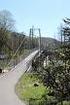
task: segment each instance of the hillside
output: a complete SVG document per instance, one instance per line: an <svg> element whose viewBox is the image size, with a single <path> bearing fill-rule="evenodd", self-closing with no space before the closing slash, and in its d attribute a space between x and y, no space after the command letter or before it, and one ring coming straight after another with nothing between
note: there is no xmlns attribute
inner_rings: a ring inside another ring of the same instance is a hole
<svg viewBox="0 0 70 105"><path fill-rule="evenodd" d="M45 49L45 48L50 49L54 49L58 47L59 47L60 43L61 42L53 38L46 37L42 37L41 40L42 47Z"/></svg>

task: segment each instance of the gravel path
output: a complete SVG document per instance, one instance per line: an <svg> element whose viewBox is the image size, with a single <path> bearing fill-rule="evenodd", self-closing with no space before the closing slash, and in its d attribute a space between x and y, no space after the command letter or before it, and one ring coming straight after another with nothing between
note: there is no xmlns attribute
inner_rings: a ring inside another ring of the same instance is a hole
<svg viewBox="0 0 70 105"><path fill-rule="evenodd" d="M36 51L30 54L30 55L17 65L9 72L1 76L0 77L0 105L25 105L25 103L24 103L20 100L19 99L15 93L15 86L21 76L28 68L28 66L26 66L30 63L29 62L34 56L38 51Z"/></svg>

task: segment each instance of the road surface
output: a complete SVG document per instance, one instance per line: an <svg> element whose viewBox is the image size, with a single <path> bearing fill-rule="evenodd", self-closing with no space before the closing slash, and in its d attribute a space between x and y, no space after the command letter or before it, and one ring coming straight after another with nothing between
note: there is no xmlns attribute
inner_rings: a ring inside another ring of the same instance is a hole
<svg viewBox="0 0 70 105"><path fill-rule="evenodd" d="M27 66L29 62L34 56L38 51L36 51L30 54L30 55L17 65L9 72L1 76L0 77L0 105L25 105L25 103L24 103L20 100L19 99L17 95L15 93L15 86L22 74L27 70L28 66Z"/></svg>

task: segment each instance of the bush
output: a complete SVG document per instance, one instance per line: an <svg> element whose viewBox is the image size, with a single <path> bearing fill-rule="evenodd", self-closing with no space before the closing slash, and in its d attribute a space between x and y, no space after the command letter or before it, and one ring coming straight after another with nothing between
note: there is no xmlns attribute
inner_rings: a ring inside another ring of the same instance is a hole
<svg viewBox="0 0 70 105"><path fill-rule="evenodd" d="M63 101L63 105L70 105L70 101ZM56 104L59 105L61 105L61 103Z"/></svg>

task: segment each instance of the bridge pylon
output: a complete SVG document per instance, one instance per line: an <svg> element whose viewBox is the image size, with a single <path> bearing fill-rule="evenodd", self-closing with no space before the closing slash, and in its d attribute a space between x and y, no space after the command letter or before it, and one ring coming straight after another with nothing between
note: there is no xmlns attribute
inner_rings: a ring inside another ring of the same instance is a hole
<svg viewBox="0 0 70 105"><path fill-rule="evenodd" d="M36 45L38 40L38 48L40 53L41 51L41 32L40 28L34 28L34 27L33 25L31 29L30 27L29 38L29 49L33 48L34 46L33 47L34 41L34 37L36 40L36 36L38 37L36 43ZM37 31L38 36L36 35L35 34Z"/></svg>

